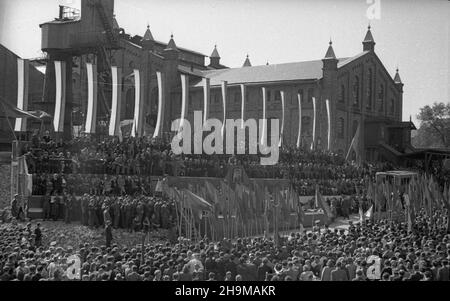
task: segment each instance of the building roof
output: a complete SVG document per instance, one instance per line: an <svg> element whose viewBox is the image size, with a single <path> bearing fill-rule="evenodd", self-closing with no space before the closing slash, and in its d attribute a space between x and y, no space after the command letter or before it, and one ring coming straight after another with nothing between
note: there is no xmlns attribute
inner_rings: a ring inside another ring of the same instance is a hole
<svg viewBox="0 0 450 301"><path fill-rule="evenodd" d="M243 65L243 67L252 67L252 65L249 59L249 55L247 55L246 59Z"/></svg>
<svg viewBox="0 0 450 301"><path fill-rule="evenodd" d="M396 73L394 78L394 82L398 84L401 84L402 82L401 78L400 77L398 68L397 67Z"/></svg>
<svg viewBox="0 0 450 301"><path fill-rule="evenodd" d="M154 41L154 39L150 30L150 26L147 26L147 29L142 40L145 41Z"/></svg>
<svg viewBox="0 0 450 301"><path fill-rule="evenodd" d="M330 41L328 50L327 51L325 57L325 59L336 59L336 57L332 46L332 42Z"/></svg>
<svg viewBox="0 0 450 301"><path fill-rule="evenodd" d="M166 50L178 50L178 49L175 42L173 38L173 35L171 35L171 38L166 48Z"/></svg>
<svg viewBox="0 0 450 301"><path fill-rule="evenodd" d="M365 38L363 42L374 42L374 39L371 32L371 28L369 25Z"/></svg>
<svg viewBox="0 0 450 301"><path fill-rule="evenodd" d="M310 61L258 66L217 70L202 71L203 76L211 79L211 86L220 86L223 81L227 81L230 85L234 84L251 83L273 82L282 81L307 80L314 80L322 78L323 74L323 64L322 60L317 60L313 61ZM357 58L368 52L365 52L353 58L342 58L338 59L338 67L342 67ZM201 84L195 86L200 88Z"/></svg>

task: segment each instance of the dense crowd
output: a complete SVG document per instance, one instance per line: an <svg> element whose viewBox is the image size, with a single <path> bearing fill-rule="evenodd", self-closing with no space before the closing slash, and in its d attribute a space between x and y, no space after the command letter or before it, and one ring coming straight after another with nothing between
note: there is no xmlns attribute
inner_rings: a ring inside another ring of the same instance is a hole
<svg viewBox="0 0 450 301"><path fill-rule="evenodd" d="M210 280L241 281L362 281L373 280L367 275L378 274L381 281L449 281L450 235L446 231L446 212L435 210L432 224L424 212L418 213L413 232L408 233L406 224L397 222L389 222L385 220L351 224L347 230L322 228L311 232L296 233L280 238L278 244L271 238L260 237L254 238L240 238L234 241L227 239L217 243L209 242L206 238L196 243L180 238L176 244L145 245L143 250L139 244L133 248L126 248L115 242L108 246L95 247L87 243L66 248L42 245L42 233L38 224L33 230L31 225L0 226L0 279L6 281L10 280L23 281L66 281L72 278L70 273L77 265L71 256L76 255L80 260L79 264L80 279L84 281L193 281Z"/></svg>
<svg viewBox="0 0 450 301"><path fill-rule="evenodd" d="M144 138L128 138L121 142L116 138L107 138L79 137L67 142L55 142L47 133L40 139L38 135L34 135L32 141L23 151L27 159L29 170L33 175L34 189L33 194L44 195L49 185L60 182L68 186L76 186L78 192L91 193L91 189L111 191L114 195L133 194L129 191L141 190L145 195L151 188L149 176L164 176L217 177L222 178L226 176L227 168L233 164L242 165L250 178L290 179L299 194L305 196L314 194L316 185L319 185L321 192L326 195L351 195L355 193L355 187L361 185L364 180L374 176L376 171L388 170L390 166L386 164L374 166L370 165L359 166L346 162L342 156L324 151L314 151L285 147L281 148L279 163L273 166L261 166L258 155L238 155L234 156L220 155L174 155L169 144L159 140Z"/></svg>

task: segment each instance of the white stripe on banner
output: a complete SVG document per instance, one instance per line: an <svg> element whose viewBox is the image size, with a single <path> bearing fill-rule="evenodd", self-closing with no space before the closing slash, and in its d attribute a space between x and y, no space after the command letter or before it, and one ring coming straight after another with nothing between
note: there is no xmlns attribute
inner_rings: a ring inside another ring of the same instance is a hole
<svg viewBox="0 0 450 301"><path fill-rule="evenodd" d="M223 121L221 133L222 134L222 138L224 138L226 121L227 105L227 95L228 83L227 81L223 81L222 84L222 91L223 109Z"/></svg>
<svg viewBox="0 0 450 301"><path fill-rule="evenodd" d="M66 62L56 61L54 62L55 68L55 79L56 83L55 104L55 108L54 119L53 123L55 132L63 132L64 130L65 105L66 99L65 91L66 85Z"/></svg>
<svg viewBox="0 0 450 301"><path fill-rule="evenodd" d="M282 121L281 130L280 134L279 147L281 147L283 143L284 130L285 120L285 92L283 91L279 92L281 93L282 111Z"/></svg>
<svg viewBox="0 0 450 301"><path fill-rule="evenodd" d="M330 151L331 147L331 116L330 105L330 101L328 98L326 101L327 114L328 122L328 151Z"/></svg>
<svg viewBox="0 0 450 301"><path fill-rule="evenodd" d="M29 65L28 60L24 60L19 58L17 60L18 87L17 94L17 108L26 111L28 110L28 100L29 78ZM26 132L27 124L27 118L16 118L15 125L15 132Z"/></svg>
<svg viewBox="0 0 450 301"><path fill-rule="evenodd" d="M180 120L181 119L179 131L181 131L183 127L185 119L187 118L188 107L189 95L189 78L186 74L181 74L182 94L182 99L181 116Z"/></svg>
<svg viewBox="0 0 450 301"><path fill-rule="evenodd" d="M243 84L240 85L241 89L241 119L242 119L241 123L241 127L242 129L244 128L245 118L245 113L246 95L246 86Z"/></svg>
<svg viewBox="0 0 450 301"><path fill-rule="evenodd" d="M138 69L134 69L135 91L135 103L134 118L132 131L131 136L134 137L140 137L142 133L142 106L143 104L141 95L141 91L140 72Z"/></svg>
<svg viewBox="0 0 450 301"><path fill-rule="evenodd" d="M297 144L297 148L300 148L301 144L301 140L302 122L302 102L301 95L299 92L298 96L298 100L299 114L299 120L298 133Z"/></svg>
<svg viewBox="0 0 450 301"><path fill-rule="evenodd" d="M313 150L315 149L316 137L316 105L316 98L314 97L312 98L313 102L313 139L311 147L311 150Z"/></svg>
<svg viewBox="0 0 450 301"><path fill-rule="evenodd" d="M261 142L260 140L261 145L265 146L266 144L267 139L266 138L267 125L266 114L266 96L267 98L266 88L264 87L262 87L263 105L263 124L261 136Z"/></svg>
<svg viewBox="0 0 450 301"><path fill-rule="evenodd" d="M163 109L165 95L164 94L164 88L163 75L159 70L155 73L157 74L158 92L158 110L157 121L154 134L154 138L162 136L162 132L164 120Z"/></svg>
<svg viewBox="0 0 450 301"><path fill-rule="evenodd" d="M97 66L91 63L86 63L87 74L88 84L88 105L87 109L85 129L85 133L90 134L95 134L96 130L97 105Z"/></svg>
<svg viewBox="0 0 450 301"><path fill-rule="evenodd" d="M112 105L111 116L109 128L109 136L119 136L120 123L121 109L121 97L122 99L121 87L122 69L116 66L112 66Z"/></svg>
<svg viewBox="0 0 450 301"><path fill-rule="evenodd" d="M206 124L209 117L209 113L210 97L210 79L208 78L203 78L203 82L204 98L204 113L203 111L204 119L204 124Z"/></svg>

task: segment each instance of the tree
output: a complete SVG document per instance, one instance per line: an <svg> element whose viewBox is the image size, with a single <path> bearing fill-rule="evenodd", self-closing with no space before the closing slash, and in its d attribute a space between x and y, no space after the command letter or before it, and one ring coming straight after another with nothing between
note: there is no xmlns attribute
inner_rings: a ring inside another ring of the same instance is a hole
<svg viewBox="0 0 450 301"><path fill-rule="evenodd" d="M444 147L450 147L450 102L446 103L443 102L439 103L435 102L431 107L428 105L420 109L420 112L417 116L421 123L421 127L419 131L419 134L427 135L431 137L436 137L438 144ZM427 141L427 145L430 146L429 141Z"/></svg>

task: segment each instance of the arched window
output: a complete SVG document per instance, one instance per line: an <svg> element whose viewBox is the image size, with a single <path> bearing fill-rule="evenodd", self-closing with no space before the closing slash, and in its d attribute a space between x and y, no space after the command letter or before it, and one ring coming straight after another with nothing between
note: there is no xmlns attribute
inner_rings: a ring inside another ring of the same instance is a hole
<svg viewBox="0 0 450 301"><path fill-rule="evenodd" d="M383 84L381 84L379 89L378 98L378 110L379 112L383 112L384 110L384 101L385 89Z"/></svg>
<svg viewBox="0 0 450 301"><path fill-rule="evenodd" d="M394 115L395 111L395 100L392 98L391 97L389 104L389 111L391 115Z"/></svg>
<svg viewBox="0 0 450 301"><path fill-rule="evenodd" d="M340 89L339 98L339 102L341 103L345 103L345 99L346 95L345 96L346 91L345 90L345 86L343 85L341 85Z"/></svg>
<svg viewBox="0 0 450 301"><path fill-rule="evenodd" d="M338 138L344 138L345 122L344 118L340 117L338 120L338 126L337 124L338 132Z"/></svg>
<svg viewBox="0 0 450 301"><path fill-rule="evenodd" d="M373 72L371 68L368 71L367 78L368 76L367 89L367 99L366 108L370 110L372 108L372 104L373 86Z"/></svg>
<svg viewBox="0 0 450 301"><path fill-rule="evenodd" d="M355 76L353 83L353 106L359 108L360 106L360 80L358 76Z"/></svg>

